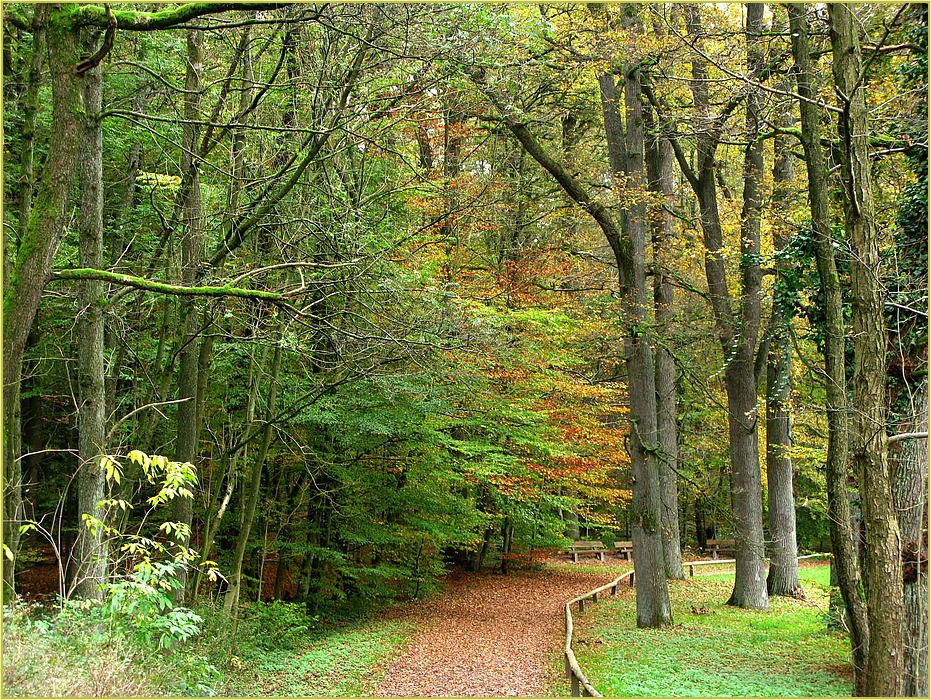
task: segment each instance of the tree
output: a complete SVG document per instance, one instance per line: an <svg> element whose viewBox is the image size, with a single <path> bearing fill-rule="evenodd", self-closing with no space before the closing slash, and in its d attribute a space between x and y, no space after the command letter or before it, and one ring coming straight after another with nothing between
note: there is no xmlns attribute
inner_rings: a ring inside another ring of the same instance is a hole
<svg viewBox="0 0 931 700"><path fill-rule="evenodd" d="M766 465L771 559L767 580L768 595L796 596L805 595L799 583L797 537L793 475L790 402L792 386L791 368L792 358L791 320L794 315L791 286L786 277L790 263L786 258L791 236L788 224L791 206L790 185L794 175L790 136L780 135L774 139L773 192L774 210L783 220L774 226L773 239L778 279L774 285L772 308L764 346L768 346L766 376ZM790 128L793 122L790 103L779 119L780 128ZM780 87L785 92L791 92L792 86L787 78Z"/></svg>
<svg viewBox="0 0 931 700"><path fill-rule="evenodd" d="M618 269L618 280L624 328L624 350L631 404L630 434L632 475L634 483L633 522L639 627L661 627L670 623L671 617L662 551L661 500L659 489L659 459L656 440L656 399L652 353L644 329L647 310L644 250L645 210L638 205L620 208L621 221L606 207L588 193L583 185L541 145L523 122L514 116L515 108L488 86L485 68L474 67L469 76L497 109L504 123L522 146L599 225L614 254ZM637 185L643 186L644 145L639 65L629 63L625 68L625 102L628 111L627 133L622 132L613 74L599 75L606 137L614 176L623 174ZM628 16L632 27L637 18Z"/></svg>
<svg viewBox="0 0 931 700"><path fill-rule="evenodd" d="M716 156L727 120L743 99L742 94L731 97L716 115L712 110L700 6L688 4L685 9L686 30L695 53L691 58L691 90L696 117L696 162L694 168L677 137L669 134L680 169L698 199L705 252L705 270L709 299L725 364L731 463L731 481L737 551L735 586L729 603L742 607L767 609L762 515L762 487L758 452L756 351L760 327L760 295L762 275L760 264L760 184L762 176L762 146L751 132L744 159L744 193L740 229L740 294L736 312L729 289L723 249L724 243L717 193L718 170ZM762 4L747 5L747 62L749 75L756 79L761 75L763 56L752 39L762 31ZM752 129L758 129L759 117L755 91L752 87L747 96L747 120ZM667 125L671 117L650 86L647 95Z"/></svg>
<svg viewBox="0 0 931 700"><path fill-rule="evenodd" d="M867 612L869 623L869 645L864 693L871 696L901 695L903 676L903 653L902 640L903 608L900 535L893 494L892 473L888 459L885 394L885 354L886 334L885 317L878 277L880 268L879 247L870 161L869 116L865 97L866 81L854 15L850 6L830 4L828 8L834 79L841 110L838 115L846 232L850 248L852 319L854 350L852 452L858 473L865 529L865 572L867 576Z"/></svg>
<svg viewBox="0 0 931 700"><path fill-rule="evenodd" d="M90 515L101 521L107 521L107 514L100 504L106 493L105 472L100 463L105 453L106 402L104 376L104 284L98 280L86 280L78 283L79 333L77 372L79 391L78 398L79 462L77 483L78 491L78 513ZM100 269L103 265L103 143L101 125L102 80L100 62L95 58L96 64L78 69L84 76L82 91L83 114L80 147L80 180L79 253L81 267ZM103 529L82 522L79 527L74 557L73 587L78 596L89 599L99 598L107 578L108 554ZM93 55L100 33L91 29L83 32L83 42L86 53ZM112 41L112 29L105 42Z"/></svg>
<svg viewBox="0 0 931 700"><path fill-rule="evenodd" d="M805 6L789 4L788 10L792 35L792 47L799 100L801 139L805 154L816 262L823 300L825 323L824 355L828 428L828 441L825 467L832 546L839 585L844 601L850 633L855 673L854 687L857 694L863 694L869 633L866 606L859 593L860 580L847 490L848 478L847 473L849 414L845 368L845 329L841 287L835 257L835 246L829 210L829 200L821 142L820 119L817 97L810 60L809 29Z"/></svg>
<svg viewBox="0 0 931 700"><path fill-rule="evenodd" d="M115 29L145 30L166 28L202 15L249 7L218 4L190 4L152 13L123 10L114 13L95 5L55 7L34 17L40 24L44 22L52 86L53 120L49 156L27 224L15 254L15 261L4 291L4 418L5 512L12 514L6 525L12 552L16 554L22 497L22 480L19 449L14 436L19 435L20 407L19 391L21 366L26 343L43 291L51 276L53 259L67 226L70 215L71 193L76 179L82 119L87 114L82 99L83 82L111 48ZM107 28L104 46L92 56L84 56L80 38L85 27ZM100 184L88 182L84 186L94 188ZM254 7L270 7L263 3Z"/></svg>

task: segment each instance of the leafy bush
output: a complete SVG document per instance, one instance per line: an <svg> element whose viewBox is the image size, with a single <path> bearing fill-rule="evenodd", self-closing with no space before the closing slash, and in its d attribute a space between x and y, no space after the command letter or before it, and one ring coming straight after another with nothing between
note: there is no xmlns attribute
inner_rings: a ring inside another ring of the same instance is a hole
<svg viewBox="0 0 931 700"><path fill-rule="evenodd" d="M138 643L148 646L156 641L159 647L164 648L189 640L198 634L202 618L191 610L174 606L170 591L178 589L181 585L178 575L182 566L177 562L153 562L145 560L136 565L130 578L106 585L107 596L102 605L102 611L111 621L135 636Z"/></svg>
<svg viewBox="0 0 931 700"><path fill-rule="evenodd" d="M319 617L307 615L304 604L284 602L276 600L266 603L253 603L242 607L238 637L262 650L293 650L306 645L308 633L312 630L318 621Z"/></svg>

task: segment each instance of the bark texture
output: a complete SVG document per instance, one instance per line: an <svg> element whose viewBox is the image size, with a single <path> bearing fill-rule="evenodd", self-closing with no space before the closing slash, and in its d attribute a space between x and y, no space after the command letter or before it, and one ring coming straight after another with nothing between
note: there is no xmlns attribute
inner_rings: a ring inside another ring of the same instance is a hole
<svg viewBox="0 0 931 700"><path fill-rule="evenodd" d="M187 63L184 104L185 120L182 129L182 182L188 186L181 193L181 281L184 286L193 286L198 279L200 272L202 237L202 223L199 166L194 156L200 129L192 122L200 118L200 74L203 69L203 62L200 31L189 30L187 37ZM179 359L178 398L182 400L178 407L175 457L176 461L194 463L199 432L197 398L199 364L197 307L194 298L188 297L181 302L182 342ZM177 496L172 502L172 519L187 526L188 531L175 538L179 547L188 547L193 513L193 499ZM185 594L187 579L187 569L181 569L178 575L181 586L173 592L179 603Z"/></svg>
<svg viewBox="0 0 931 700"><path fill-rule="evenodd" d="M77 492L79 519L87 515L104 522L108 514L97 504L104 498L106 491L105 472L100 463L100 457L105 453L106 401L104 374L104 324L105 284L96 280L84 280L77 284L78 317L77 322L78 348L77 367L79 408L77 412L79 457ZM80 137L80 163L79 260L83 267L101 268L103 264L103 205L102 134L100 118L102 99L102 73L99 65L83 72L83 116ZM108 555L102 527L89 527L79 521L74 553L72 589L81 598L100 598L107 573ZM86 54L96 52L99 32L86 30L83 43Z"/></svg>
<svg viewBox="0 0 931 700"><path fill-rule="evenodd" d="M650 335L647 331L650 301L647 294L645 268L646 210L642 197L634 196L634 203L622 212L622 224L630 247L628 255L616 256L620 272L622 309L625 320L625 348L631 411L631 470L637 488L633 495L632 539L635 547L635 568L637 583L637 627L658 627L672 623L671 610L666 582L660 483L661 456L657 430L657 411L655 381ZM639 193L646 189L644 161L645 145L639 64L628 62L625 66L624 94L626 110L626 122L624 170L627 185ZM639 29L639 25L630 19L624 24L629 28Z"/></svg>
<svg viewBox="0 0 931 700"><path fill-rule="evenodd" d="M766 396L766 463L770 542L770 564L767 583L768 595L803 597L804 593L799 582L795 503L793 487L793 466L789 451L792 445L790 411L791 389L791 319L793 311L787 298L776 291L774 295L768 332ZM773 241L776 252L785 249L789 239L787 222L791 206L789 184L794 176L791 151L787 136L776 137L773 173L773 206L776 220L773 226ZM787 128L792 126L792 113L788 110L780 116L780 126ZM776 255L777 274L781 277L790 262ZM789 93L792 87L787 79L781 87Z"/></svg>
<svg viewBox="0 0 931 700"><path fill-rule="evenodd" d="M844 362L845 352L845 332L840 281L837 270L830 214L824 153L822 149L819 111L814 101L817 97L810 57L809 30L806 5L788 4L788 10L799 102L802 141L808 178L809 199L815 240L816 263L824 302L825 328L824 353L828 431L828 443L825 470L831 538L838 583L844 602L853 655L855 694L862 695L864 691L869 630L865 601L859 596L860 580L855 534L851 522L851 512L848 494L848 450L849 412Z"/></svg>
<svg viewBox="0 0 931 700"><path fill-rule="evenodd" d="M905 674L903 695L911 697L928 697L929 640L928 635L928 573L927 569L928 551L928 442L926 438L903 440L890 447L890 458L895 469L894 491L903 546L904 626L904 652ZM928 384L926 375L913 395L914 419L897 427L900 433L928 433Z"/></svg>
<svg viewBox="0 0 931 700"><path fill-rule="evenodd" d="M850 253L852 320L854 350L852 452L858 473L865 535L865 573L870 634L864 691L867 696L896 696L902 693L904 676L901 542L893 495L886 434L886 326L880 279L881 269L871 169L869 159L869 118L865 95L866 86L857 31L858 25L852 5L828 4L834 83L842 112L838 117L846 230Z"/></svg>
<svg viewBox="0 0 931 700"><path fill-rule="evenodd" d="M17 253L16 260L4 290L3 311L3 337L4 453L4 542L16 555L22 514L22 475L18 441L20 417L20 378L23 354L44 287L49 278L52 261L70 215L71 194L76 180L82 112L81 77L71 70L80 58L79 40L70 23L73 7L66 5L49 9L46 37L53 102L49 153L38 190ZM4 588L8 592L13 590L13 566L4 566Z"/></svg>
<svg viewBox="0 0 931 700"><path fill-rule="evenodd" d="M672 282L668 272L669 244L673 231L673 218L671 212L675 190L672 174L673 155L671 145L656 133L656 123L649 105L644 103L643 110L646 133L646 162L649 190L657 195L660 204L653 206L649 214L654 263L653 286L654 315L657 337L654 356L657 426L660 455L659 477L660 481L662 537L666 576L675 579L685 579L681 556L677 474L678 460L678 433L676 421L676 369L669 345L674 317L674 295Z"/></svg>

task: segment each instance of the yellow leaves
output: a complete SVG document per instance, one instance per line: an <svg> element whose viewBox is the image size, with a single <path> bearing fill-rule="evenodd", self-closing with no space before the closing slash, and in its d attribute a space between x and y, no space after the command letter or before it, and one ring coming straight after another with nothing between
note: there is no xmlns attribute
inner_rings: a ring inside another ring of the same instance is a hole
<svg viewBox="0 0 931 700"><path fill-rule="evenodd" d="M115 483L119 486L121 477L121 470L119 465L110 456L102 456L99 461L100 466L105 472L106 481Z"/></svg>

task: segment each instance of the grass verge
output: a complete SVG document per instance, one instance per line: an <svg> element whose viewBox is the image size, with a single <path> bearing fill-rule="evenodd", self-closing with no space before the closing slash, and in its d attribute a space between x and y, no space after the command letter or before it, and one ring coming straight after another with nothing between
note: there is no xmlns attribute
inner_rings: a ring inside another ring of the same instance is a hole
<svg viewBox="0 0 931 700"><path fill-rule="evenodd" d="M748 611L724 605L731 591L734 575L726 573L700 575L686 581L669 582L674 626L661 630L636 629L635 596L624 586L618 598L609 598L586 610L583 615L574 614L576 632L573 648L590 682L607 697L712 697L716 696L797 697L850 696L851 684L848 637L826 630L826 618L829 594L827 566L803 567L800 573L808 600L772 598L770 611ZM569 684L562 681L554 692L565 694Z"/></svg>
<svg viewBox="0 0 931 700"><path fill-rule="evenodd" d="M326 697L371 695L382 673L410 640L411 624L398 621L383 620L361 626L352 625L329 631L315 631L308 636L306 646L292 650L278 650L249 653L233 657L230 664L231 670L226 682L225 694L232 696L301 696Z"/></svg>

